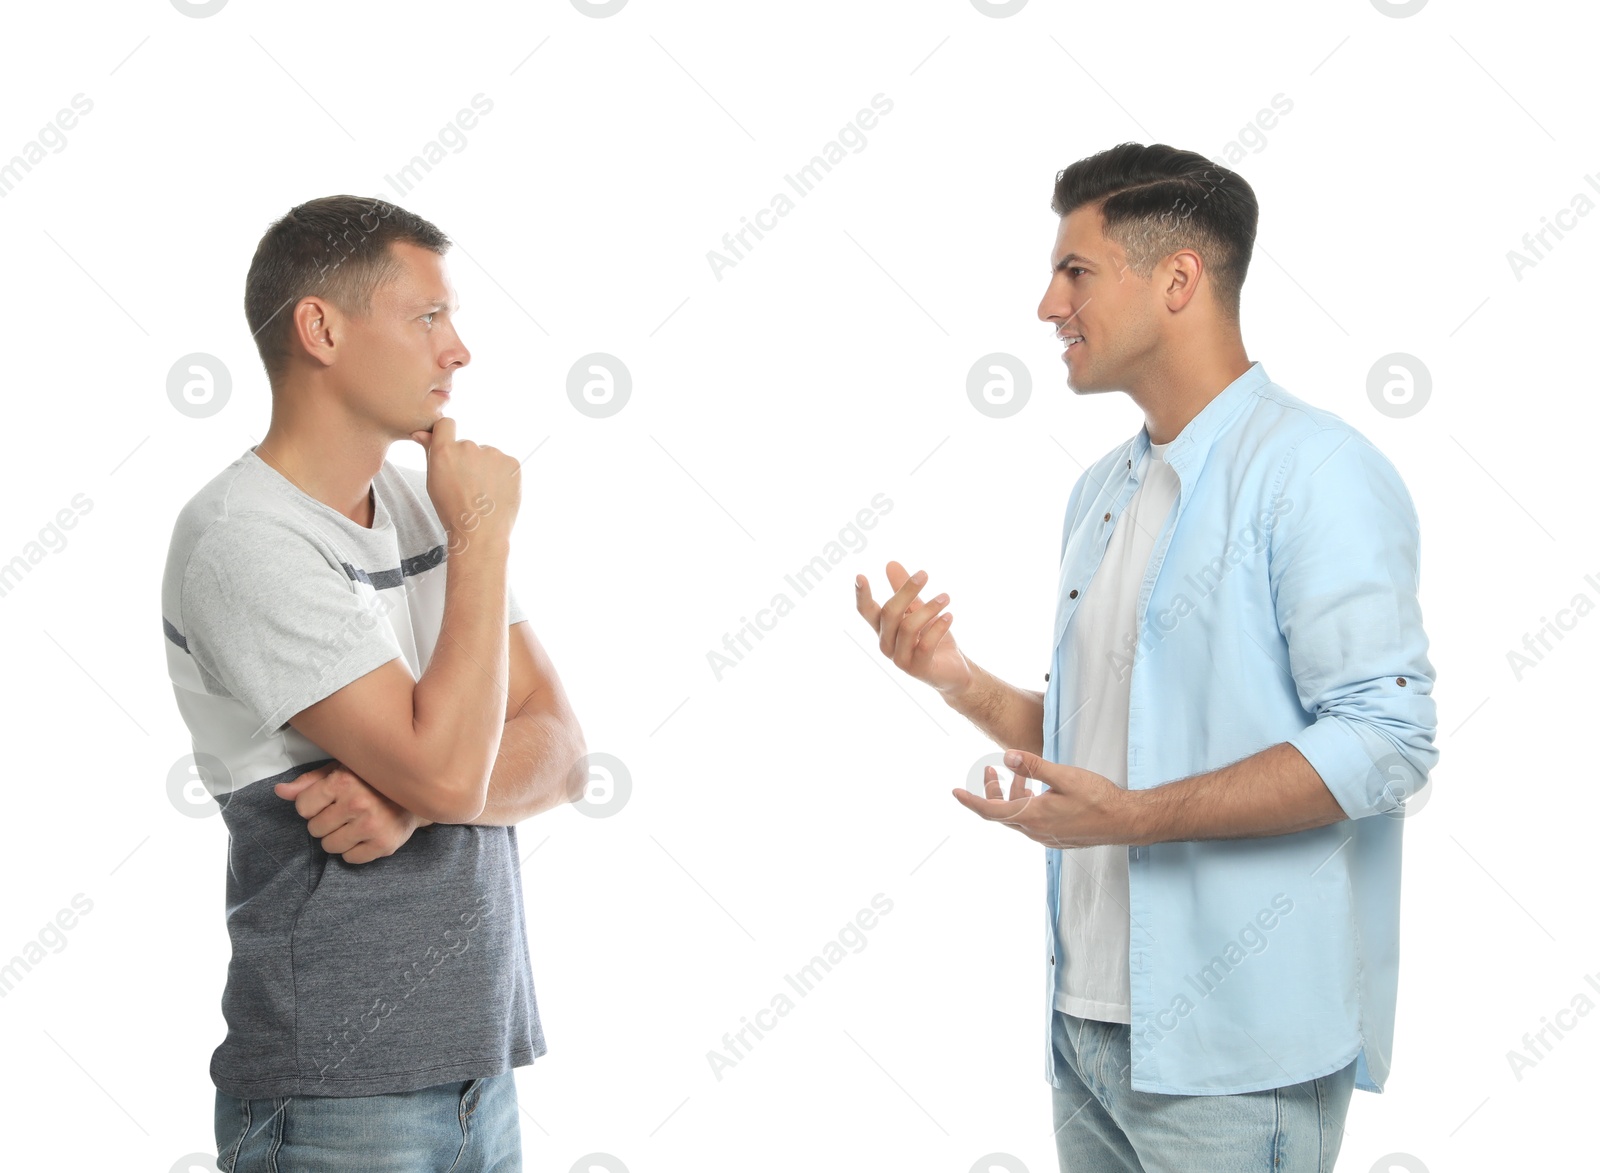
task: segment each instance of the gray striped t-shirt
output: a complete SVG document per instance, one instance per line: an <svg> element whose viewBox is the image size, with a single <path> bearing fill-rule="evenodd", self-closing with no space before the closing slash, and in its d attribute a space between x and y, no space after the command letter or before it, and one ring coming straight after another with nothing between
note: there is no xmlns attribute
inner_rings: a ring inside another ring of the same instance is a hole
<svg viewBox="0 0 1600 1173"><path fill-rule="evenodd" d="M304 493L249 448L185 504L174 526L161 589L168 670L180 712L192 736L197 774L221 808L230 835L225 912L233 952L221 1003L228 1033L212 1057L210 1073L220 1091L243 1098L374 1095L503 1073L546 1053L527 951L516 828L437 824L419 829L394 855L356 866L324 851L294 807L272 788L333 758L287 723L294 714L398 656L419 679L440 636L449 539L426 492L424 473L384 462L373 481L374 517L370 530ZM526 618L509 589L508 624Z"/></svg>

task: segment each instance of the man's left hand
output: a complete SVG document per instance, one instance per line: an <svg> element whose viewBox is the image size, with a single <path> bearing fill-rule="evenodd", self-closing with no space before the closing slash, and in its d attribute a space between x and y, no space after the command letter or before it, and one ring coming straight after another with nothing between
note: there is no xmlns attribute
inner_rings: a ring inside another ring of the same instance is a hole
<svg viewBox="0 0 1600 1173"><path fill-rule="evenodd" d="M986 767L984 774L986 797L981 799L962 787L952 791L957 800L986 819L1005 824L1050 848L1069 848L1137 842L1134 820L1137 798L1102 775L1076 767L1049 762L1031 753L1007 749L1003 760L1015 772L1008 797L1004 797L995 767ZM1036 779L1045 784L1040 793L1029 791L1027 782Z"/></svg>

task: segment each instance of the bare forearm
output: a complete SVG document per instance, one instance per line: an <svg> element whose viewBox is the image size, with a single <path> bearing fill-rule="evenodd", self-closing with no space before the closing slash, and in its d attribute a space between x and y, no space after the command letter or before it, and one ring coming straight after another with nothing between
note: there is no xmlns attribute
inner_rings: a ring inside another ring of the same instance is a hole
<svg viewBox="0 0 1600 1173"><path fill-rule="evenodd" d="M1346 815L1313 767L1293 745L1280 743L1220 769L1148 789L1128 792L1135 832L1125 842L1136 846L1169 841L1255 837L1287 834L1344 820Z"/></svg>
<svg viewBox="0 0 1600 1173"><path fill-rule="evenodd" d="M449 783L481 796L494 766L504 728L508 677L507 577L508 543L480 536L448 558L444 611L437 645L414 691L414 725L441 774L448 771Z"/></svg>
<svg viewBox="0 0 1600 1173"><path fill-rule="evenodd" d="M528 710L505 722L497 756L494 763L486 802L480 815L468 821L475 825L512 825L539 813L582 798L588 779L575 769L587 750L575 719L550 710Z"/></svg>
<svg viewBox="0 0 1600 1173"><path fill-rule="evenodd" d="M1043 747L1043 694L1016 688L969 661L973 677L971 685L962 694L945 694L948 705L970 721L984 734L1003 748L1015 748L1041 755Z"/></svg>

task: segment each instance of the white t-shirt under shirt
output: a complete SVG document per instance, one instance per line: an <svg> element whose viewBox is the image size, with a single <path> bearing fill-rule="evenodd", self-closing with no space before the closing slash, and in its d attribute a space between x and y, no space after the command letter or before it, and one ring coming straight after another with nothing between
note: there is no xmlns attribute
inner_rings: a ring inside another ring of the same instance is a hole
<svg viewBox="0 0 1600 1173"><path fill-rule="evenodd" d="M1063 651L1062 720L1076 722L1072 765L1101 774L1122 788L1127 786L1130 673L1138 596L1155 543L1180 492L1177 475L1164 458L1168 445L1153 445L1140 470L1140 484L1116 524L1101 562L1072 619ZM1122 844L1064 849L1058 919L1054 1002L1056 1009L1085 1019L1130 1023L1128 846Z"/></svg>

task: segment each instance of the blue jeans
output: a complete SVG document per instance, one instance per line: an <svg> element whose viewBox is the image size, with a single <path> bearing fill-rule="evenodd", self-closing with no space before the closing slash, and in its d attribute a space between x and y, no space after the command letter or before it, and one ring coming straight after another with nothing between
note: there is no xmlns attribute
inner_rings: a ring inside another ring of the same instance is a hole
<svg viewBox="0 0 1600 1173"><path fill-rule="evenodd" d="M409 1092L357 1097L306 1096L243 1100L217 1091L214 1120L220 1170L227 1173L520 1173L522 1168L518 1107L512 1071L497 1076L436 1085Z"/></svg>
<svg viewBox="0 0 1600 1173"><path fill-rule="evenodd" d="M1227 1095L1172 1095L1134 1091L1130 1082L1130 1025L1078 1018L1057 1009L1052 1018L1054 1065L1065 1086L1051 1088L1059 1165L1063 1173L1325 1173L1333 1170L1354 1085L1356 1060L1330 1075L1274 1089Z"/></svg>

